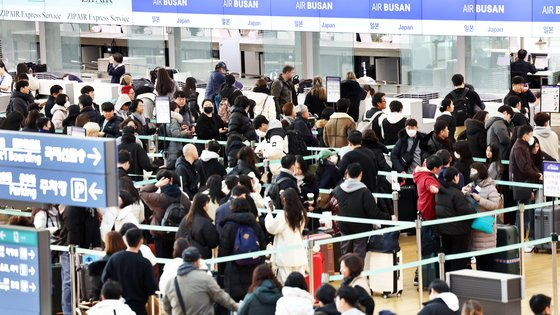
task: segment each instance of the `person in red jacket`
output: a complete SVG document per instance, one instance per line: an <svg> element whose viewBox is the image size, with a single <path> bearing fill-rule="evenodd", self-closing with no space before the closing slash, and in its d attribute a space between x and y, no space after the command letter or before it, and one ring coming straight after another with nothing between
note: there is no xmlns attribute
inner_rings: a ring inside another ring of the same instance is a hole
<svg viewBox="0 0 560 315"><path fill-rule="evenodd" d="M440 185L438 181L437 176L442 167L442 159L435 155L427 157L425 167L417 167L413 174L414 182L417 186L418 194L417 207L420 212L421 219L426 220L432 220L436 218L435 211L435 196L439 191Z"/></svg>

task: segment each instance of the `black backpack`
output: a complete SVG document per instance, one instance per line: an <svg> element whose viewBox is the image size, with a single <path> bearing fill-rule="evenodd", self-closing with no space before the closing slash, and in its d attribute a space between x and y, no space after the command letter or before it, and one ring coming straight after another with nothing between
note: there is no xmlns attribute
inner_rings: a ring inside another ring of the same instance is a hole
<svg viewBox="0 0 560 315"><path fill-rule="evenodd" d="M307 146L299 130L294 129L292 124L287 128L286 133L287 138L288 142L288 154L295 155L299 155L304 156L309 155L309 151L307 150Z"/></svg>
<svg viewBox="0 0 560 315"><path fill-rule="evenodd" d="M454 112L452 113L456 120L456 124L459 126L463 126L466 119L472 117L472 111L469 104L466 96L469 91L468 87L464 89L463 93L459 94L455 93L455 91L451 91L450 95L452 96L452 101L454 105Z"/></svg>
<svg viewBox="0 0 560 315"><path fill-rule="evenodd" d="M178 227L181 221L187 214L187 209L182 205L181 200L181 195L179 197L173 200L166 209L163 217L161 221L161 226Z"/></svg>

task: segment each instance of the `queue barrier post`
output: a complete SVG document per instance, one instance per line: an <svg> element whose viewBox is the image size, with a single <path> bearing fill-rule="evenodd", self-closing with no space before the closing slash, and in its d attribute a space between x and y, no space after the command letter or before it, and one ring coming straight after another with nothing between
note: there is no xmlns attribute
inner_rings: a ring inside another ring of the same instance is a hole
<svg viewBox="0 0 560 315"><path fill-rule="evenodd" d="M445 280L445 253L441 252L439 253L438 254L438 260L439 270L440 280L446 281Z"/></svg>
<svg viewBox="0 0 560 315"><path fill-rule="evenodd" d="M551 242L552 264L552 277L553 293L552 302L554 310L553 309L553 314L559 315L558 314L558 292L557 269L557 254L556 249L557 251L558 234L556 233L552 233L551 236Z"/></svg>
<svg viewBox="0 0 560 315"><path fill-rule="evenodd" d="M398 205L399 195L398 191L394 191L392 192L393 206L394 210L394 214L398 219L398 210L399 212Z"/></svg>
<svg viewBox="0 0 560 315"><path fill-rule="evenodd" d="M519 218L520 218L519 222L520 232L519 230L520 236L520 242L522 245L525 241L525 229L524 224L525 220L524 216L525 208L525 204L523 203L519 203ZM521 246L519 250L520 264L520 272L522 276L525 275L525 267L524 246Z"/></svg>
<svg viewBox="0 0 560 315"><path fill-rule="evenodd" d="M416 222L415 220L416 226L416 231L417 253L417 257L418 261L422 261L422 249L421 232L422 222L420 218L420 217L419 213ZM423 281L422 266L418 266L417 270L418 280L419 303L419 308L422 308L423 300Z"/></svg>
<svg viewBox="0 0 560 315"><path fill-rule="evenodd" d="M77 268L76 258L77 256L76 249L76 245L70 245L68 248L69 261L69 265L71 285L71 296L72 314L77 314L77 306L78 296L77 292L78 288L77 283L77 276L76 272Z"/></svg>
<svg viewBox="0 0 560 315"><path fill-rule="evenodd" d="M313 257L313 253L314 241L312 240L308 240L308 250L309 270L309 292L314 296L315 289L314 286L314 274Z"/></svg>

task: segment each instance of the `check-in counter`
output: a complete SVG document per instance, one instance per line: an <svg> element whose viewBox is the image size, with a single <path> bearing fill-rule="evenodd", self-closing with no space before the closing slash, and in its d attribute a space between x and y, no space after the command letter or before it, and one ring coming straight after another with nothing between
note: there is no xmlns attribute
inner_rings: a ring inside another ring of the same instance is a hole
<svg viewBox="0 0 560 315"><path fill-rule="evenodd" d="M63 89L63 93L68 95L70 103L73 104L77 103L77 97L75 100L74 93L74 87L75 81L58 80L39 79L39 89L38 91L39 95L50 96L50 88L54 85L60 85Z"/></svg>
<svg viewBox="0 0 560 315"><path fill-rule="evenodd" d="M120 85L118 84L114 84L102 82L84 82L80 83L74 83L74 98L77 104L80 95L81 95L80 91L84 86L88 85L94 87L94 102L100 105L101 103L109 101L114 101L118 97L119 93Z"/></svg>

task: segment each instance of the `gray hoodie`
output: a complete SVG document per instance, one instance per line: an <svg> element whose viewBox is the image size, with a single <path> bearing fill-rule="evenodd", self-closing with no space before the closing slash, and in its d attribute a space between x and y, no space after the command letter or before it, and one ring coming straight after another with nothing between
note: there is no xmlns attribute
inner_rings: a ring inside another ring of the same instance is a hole
<svg viewBox="0 0 560 315"><path fill-rule="evenodd" d="M559 160L560 156L558 150L558 146L559 144L558 139L558 135L552 130L548 127L541 126L537 126L534 128L533 135L538 139L540 146L541 150L546 153L552 157L557 161Z"/></svg>
<svg viewBox="0 0 560 315"><path fill-rule="evenodd" d="M503 117L502 113L497 113L490 117L486 123L485 127L487 131L487 144L497 146L500 150L500 152L502 159L508 159L507 150L510 144L510 137L508 128L509 124Z"/></svg>

